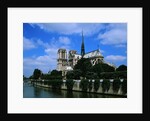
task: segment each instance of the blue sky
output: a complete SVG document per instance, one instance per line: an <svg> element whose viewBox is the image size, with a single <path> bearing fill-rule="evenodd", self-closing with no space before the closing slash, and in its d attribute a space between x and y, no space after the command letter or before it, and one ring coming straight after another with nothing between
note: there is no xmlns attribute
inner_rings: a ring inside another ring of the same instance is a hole
<svg viewBox="0 0 150 121"><path fill-rule="evenodd" d="M50 70L56 69L57 63L57 50L60 48L64 48L68 50L76 50L80 54L81 50L81 46L82 38L81 34L83 29L84 40L85 46L85 52L88 52L93 50L100 49L105 61L108 62L115 64L117 67L122 64L127 65L127 24L125 23L23 23L23 74L27 77L31 76L32 75L35 68L36 68L40 69L43 73L47 73Z"/></svg>

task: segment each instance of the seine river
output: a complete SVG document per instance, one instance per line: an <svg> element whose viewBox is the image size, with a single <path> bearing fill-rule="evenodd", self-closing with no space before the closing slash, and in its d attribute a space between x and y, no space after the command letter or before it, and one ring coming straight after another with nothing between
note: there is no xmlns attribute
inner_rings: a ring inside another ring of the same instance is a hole
<svg viewBox="0 0 150 121"><path fill-rule="evenodd" d="M79 92L72 91L74 92L69 92L66 90L62 90L56 91L49 89L41 87L37 87L27 83L24 83L23 88L23 97L26 98L118 98L117 96L107 95L95 94L91 93Z"/></svg>

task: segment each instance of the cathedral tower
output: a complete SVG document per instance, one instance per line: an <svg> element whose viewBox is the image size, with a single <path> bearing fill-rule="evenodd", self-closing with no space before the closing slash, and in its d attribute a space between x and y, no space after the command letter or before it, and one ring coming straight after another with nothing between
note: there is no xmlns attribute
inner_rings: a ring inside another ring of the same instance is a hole
<svg viewBox="0 0 150 121"><path fill-rule="evenodd" d="M57 55L58 53L57 66L57 70L60 71L64 70L67 64L67 53L66 49L59 49Z"/></svg>

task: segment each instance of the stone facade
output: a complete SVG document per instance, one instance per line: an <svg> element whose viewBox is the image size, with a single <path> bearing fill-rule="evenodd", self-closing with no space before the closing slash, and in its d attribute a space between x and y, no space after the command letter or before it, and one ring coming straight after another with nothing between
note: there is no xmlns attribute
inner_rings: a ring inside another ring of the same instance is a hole
<svg viewBox="0 0 150 121"><path fill-rule="evenodd" d="M58 55L57 64L57 70L60 71L64 70L67 65L67 53L66 49L59 49L57 55Z"/></svg>

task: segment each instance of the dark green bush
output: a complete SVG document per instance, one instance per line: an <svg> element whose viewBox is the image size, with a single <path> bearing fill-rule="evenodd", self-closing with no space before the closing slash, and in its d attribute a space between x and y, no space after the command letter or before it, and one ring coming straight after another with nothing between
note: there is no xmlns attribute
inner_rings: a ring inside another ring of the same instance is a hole
<svg viewBox="0 0 150 121"><path fill-rule="evenodd" d="M86 78L89 79L97 79L98 77L97 73L91 72L87 72L86 74Z"/></svg>
<svg viewBox="0 0 150 121"><path fill-rule="evenodd" d="M103 92L108 91L110 87L110 81L107 79L103 79L102 86L102 88Z"/></svg>
<svg viewBox="0 0 150 121"><path fill-rule="evenodd" d="M113 91L117 93L120 87L120 83L121 85L120 79L114 79L113 84Z"/></svg>
<svg viewBox="0 0 150 121"><path fill-rule="evenodd" d="M87 92L89 83L89 80L85 79L82 79L80 83L80 87L82 90L83 91Z"/></svg>
<svg viewBox="0 0 150 121"><path fill-rule="evenodd" d="M53 90L54 89L61 89L61 87L63 83L63 81L61 80L50 80L46 82L48 83L47 84L51 86Z"/></svg>
<svg viewBox="0 0 150 121"><path fill-rule="evenodd" d="M90 93L92 89L92 81L91 79L88 83L88 87Z"/></svg>
<svg viewBox="0 0 150 121"><path fill-rule="evenodd" d="M44 85L47 85L48 83L48 81L44 81Z"/></svg>
<svg viewBox="0 0 150 121"><path fill-rule="evenodd" d="M117 78L115 79L119 78L117 79L122 78L127 78L127 71L117 72L118 71L114 72L103 72L100 74L100 78L107 79L114 79Z"/></svg>
<svg viewBox="0 0 150 121"><path fill-rule="evenodd" d="M127 92L127 79L124 79L122 83L122 88L123 94L126 94Z"/></svg>
<svg viewBox="0 0 150 121"><path fill-rule="evenodd" d="M66 75L67 79L74 79L75 76L74 71L68 71Z"/></svg>
<svg viewBox="0 0 150 121"><path fill-rule="evenodd" d="M95 79L94 84L94 91L97 92L99 88L100 84L100 81L97 79Z"/></svg>
<svg viewBox="0 0 150 121"><path fill-rule="evenodd" d="M115 70L118 71L127 71L127 66L125 65L121 65Z"/></svg>
<svg viewBox="0 0 150 121"><path fill-rule="evenodd" d="M67 87L67 90L72 91L74 83L74 81L70 79L71 80L66 80L66 83L65 83Z"/></svg>

